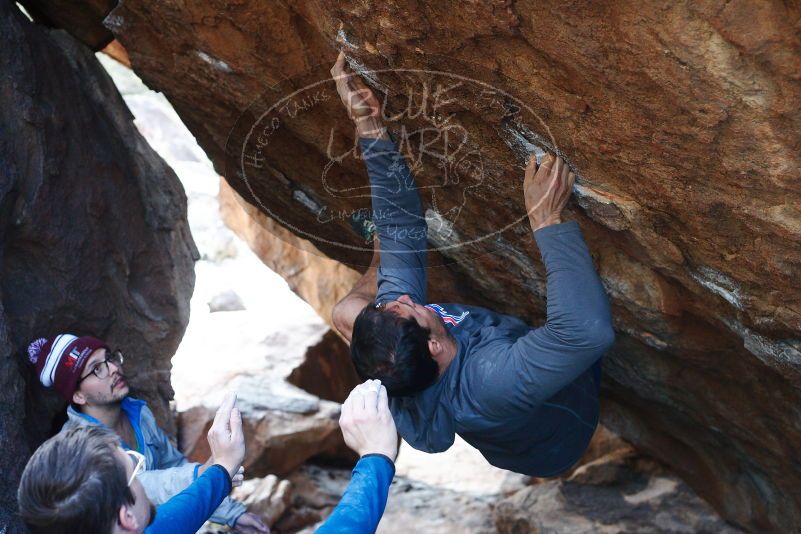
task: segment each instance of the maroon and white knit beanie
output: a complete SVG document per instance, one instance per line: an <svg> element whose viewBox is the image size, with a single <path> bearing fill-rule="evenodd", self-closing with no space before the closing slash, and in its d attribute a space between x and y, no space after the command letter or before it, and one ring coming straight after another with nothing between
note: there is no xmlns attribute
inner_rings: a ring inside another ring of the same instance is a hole
<svg viewBox="0 0 801 534"><path fill-rule="evenodd" d="M61 334L50 340L43 338L38 339L30 344L28 348L29 361L34 364L41 383L46 387L55 389L70 403L78 381L89 358L94 351L100 348L110 349L103 341L89 336L79 337L69 334Z"/></svg>

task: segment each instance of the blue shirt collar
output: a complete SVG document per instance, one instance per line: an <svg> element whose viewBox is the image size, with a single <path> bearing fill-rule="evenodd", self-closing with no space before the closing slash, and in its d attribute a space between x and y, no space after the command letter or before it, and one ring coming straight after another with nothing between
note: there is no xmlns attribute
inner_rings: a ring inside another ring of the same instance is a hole
<svg viewBox="0 0 801 534"><path fill-rule="evenodd" d="M121 410L126 414L133 429L138 443L138 452L143 452L144 448L144 438L141 430L140 421L142 408L147 405L145 401L128 396L123 399L121 403ZM76 410L76 412L79 416L95 425L101 426L107 428L105 424L93 417L80 411ZM131 446L121 439L120 440L121 445L126 449L134 449Z"/></svg>

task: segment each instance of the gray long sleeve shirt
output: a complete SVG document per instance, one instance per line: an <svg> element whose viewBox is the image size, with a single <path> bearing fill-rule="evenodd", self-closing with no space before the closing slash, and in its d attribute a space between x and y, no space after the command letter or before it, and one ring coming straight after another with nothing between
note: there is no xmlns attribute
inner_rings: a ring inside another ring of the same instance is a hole
<svg viewBox="0 0 801 534"><path fill-rule="evenodd" d="M479 450L490 463L498 467L534 476L554 476L568 469L582 456L597 425L599 412L600 359L614 341L609 303L577 224L570 222L541 228L534 235L541 252L547 275L547 321L537 329L514 317L482 308L457 304L428 304L441 318L459 347L455 358L432 386L414 396L390 398L390 407L400 434L413 447L430 453L448 450L457 434ZM382 242L376 303L392 301L405 294L421 305L426 303L426 225L415 181L392 141L365 139L359 140L371 182L374 222Z"/></svg>

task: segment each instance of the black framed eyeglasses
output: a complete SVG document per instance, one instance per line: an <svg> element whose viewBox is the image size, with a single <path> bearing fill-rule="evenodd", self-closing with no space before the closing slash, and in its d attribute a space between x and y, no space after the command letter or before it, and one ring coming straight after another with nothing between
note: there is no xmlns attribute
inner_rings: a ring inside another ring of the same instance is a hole
<svg viewBox="0 0 801 534"><path fill-rule="evenodd" d="M107 351L106 356L104 360L94 365L90 372L80 378L76 385L78 385L87 378L92 375L94 375L99 379L104 379L109 376L110 372L108 364L112 363L118 367L122 365L124 361L124 356L120 350L114 350L112 351Z"/></svg>

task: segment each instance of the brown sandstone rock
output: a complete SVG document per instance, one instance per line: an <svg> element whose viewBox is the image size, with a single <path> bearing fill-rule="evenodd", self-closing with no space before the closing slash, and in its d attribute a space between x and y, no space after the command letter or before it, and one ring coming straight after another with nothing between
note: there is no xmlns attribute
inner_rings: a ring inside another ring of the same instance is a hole
<svg viewBox="0 0 801 534"><path fill-rule="evenodd" d="M239 386L239 405L242 412L247 453L243 464L249 476L263 477L269 474L285 474L294 469L311 457L336 447L342 439L338 424L339 408L337 404L320 400L289 385L282 386L273 382L256 382ZM211 455L206 437L215 415L215 409L205 406L197 406L179 414L180 438L181 449L191 461L203 462Z"/></svg>
<svg viewBox="0 0 801 534"><path fill-rule="evenodd" d="M620 449L579 468L568 480L552 480L528 487L497 503L494 512L496 531L502 534L513 534L558 532L563 533L680 532L736 533L740 531L724 523L686 484L652 460L644 459L631 449Z"/></svg>
<svg viewBox="0 0 801 534"><path fill-rule="evenodd" d="M409 475L397 474L392 484L385 512L377 531L381 534L391 534L418 531L430 534L474 534L499 532L505 534L560 533L683 532L734 533L740 531L729 526L683 482L661 464L636 452L629 446L623 446L580 466L570 477L538 482L508 494L496 487L490 492L479 491L480 482L456 487L447 479L426 483ZM344 492L350 477L348 471L306 465L289 476L294 488L291 503L273 530L279 533L312 533L316 525L326 519ZM464 469L475 465L470 462L461 465L455 456L441 456L442 469ZM471 473L462 471L457 475L466 481ZM605 434L598 444L614 442Z"/></svg>
<svg viewBox="0 0 801 534"><path fill-rule="evenodd" d="M383 534L398 534L416 531L432 534L488 534L494 531L491 509L491 499L429 485L397 476L391 487L386 509L376 532ZM275 526L274 531L279 534L299 533L311 534L318 525L327 518L342 496L350 479L350 470L328 469L312 466L304 466L288 477L294 487L291 505Z"/></svg>
<svg viewBox="0 0 801 534"><path fill-rule="evenodd" d="M118 41L114 40L107 45L102 51L104 53L130 69L131 67L129 58L125 49Z"/></svg>
<svg viewBox="0 0 801 534"><path fill-rule="evenodd" d="M327 469L311 465L305 465L288 476L293 488L293 493L290 506L275 526L275 530L280 533L294 533L308 529L324 520L330 513L339 501L350 479L350 471L341 469Z"/></svg>
<svg viewBox="0 0 801 534"><path fill-rule="evenodd" d="M632 446L624 441L616 434L603 425L599 425L596 430L583 456L578 463L579 467L595 461L609 454L621 451L630 451Z"/></svg>
<svg viewBox="0 0 801 534"><path fill-rule="evenodd" d="M290 481L271 475L261 478L246 479L241 486L232 490L231 497L245 505L248 512L258 515L270 528L283 515L290 503L292 495L292 487ZM231 531L226 527L207 521L197 534L220 534Z"/></svg>
<svg viewBox="0 0 801 534"><path fill-rule="evenodd" d="M66 405L55 393L43 391L27 362L26 345L36 338L66 332L97 335L124 351L133 394L148 401L164 429L175 430L167 401L173 396L169 381L170 362L188 321L188 304L194 281L193 263L196 253L186 221L186 197L172 170L154 153L135 128L131 116L113 84L90 50L63 31L47 30L30 22L12 2L0 2L0 253L0 473L0 532L22 532L15 505L16 484L31 450L60 426Z"/></svg>
<svg viewBox="0 0 801 534"><path fill-rule="evenodd" d="M294 369L288 378L288 382L297 386L324 399L336 402L343 403L353 388L361 382L353 366L348 347L334 330L329 330L318 343L307 350L305 358L302 364Z"/></svg>
<svg viewBox="0 0 801 534"><path fill-rule="evenodd" d="M801 291L797 283L801 264L800 159L801 44L799 4L780 0L684 3L600 2L567 5L555 1L475 4L397 0L385 2L198 3L124 2L106 22L128 51L133 68L149 86L164 92L235 190L333 260L365 266L369 251L358 252L364 241L350 214L367 205L366 199L331 194L367 184L362 163L352 157L328 168L329 133L337 154L352 144L352 130L336 97L294 101L299 113L288 107L280 128L260 153L241 150L250 126L277 99L309 82L325 79L338 47L346 50L353 69L368 74L373 87L389 91L388 112L406 110L406 91L441 76L407 71L368 73L368 69L423 69L454 73L489 85L489 96L467 83L450 92L456 99L440 109L467 133L469 154L481 154L482 182L445 185L432 153L444 150L442 138L416 168L421 185L441 188L440 194L423 197L431 216L430 242L441 249L430 261L449 266L431 270L431 299L488 305L535 323L543 318L543 273L525 222L512 224L523 213L520 191L524 154L538 145L564 154L579 177L569 217L579 220L612 299L619 341L606 360L607 424L629 441L671 465L726 517L751 530L791 529L801 523L801 426ZM431 113L414 117L406 113L393 127L419 130L413 140L420 141L427 128L444 129ZM313 305L325 315L340 291L315 291L316 279L303 290ZM447 246L486 235L508 223L509 229L469 248Z"/></svg>
<svg viewBox="0 0 801 534"><path fill-rule="evenodd" d="M241 502L247 507L248 511L261 517L268 526L273 526L287 508L291 498L291 483L287 480L280 480L272 474L264 478L245 480L241 487L233 489L232 498Z"/></svg>

